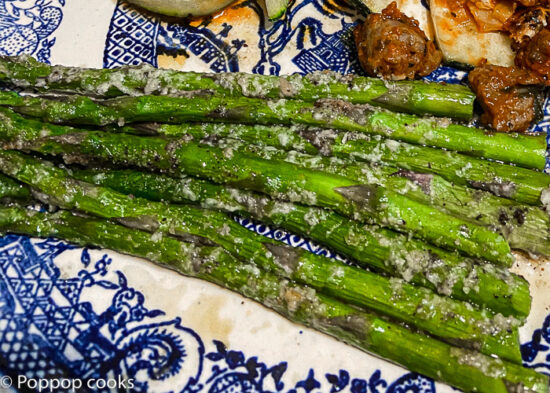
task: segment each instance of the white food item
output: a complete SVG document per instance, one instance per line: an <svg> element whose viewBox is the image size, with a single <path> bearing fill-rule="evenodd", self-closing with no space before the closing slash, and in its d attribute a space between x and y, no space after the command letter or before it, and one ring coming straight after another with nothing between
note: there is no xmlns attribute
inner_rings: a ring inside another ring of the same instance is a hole
<svg viewBox="0 0 550 393"><path fill-rule="evenodd" d="M449 9L445 0L430 0L431 17L435 31L435 35L438 46L442 52L445 61L466 64L474 66L478 65L485 58L488 64L504 66L512 66L514 63L514 53L511 48L511 39L503 33L497 32L482 33L478 31L474 21L471 19L463 20Z"/></svg>

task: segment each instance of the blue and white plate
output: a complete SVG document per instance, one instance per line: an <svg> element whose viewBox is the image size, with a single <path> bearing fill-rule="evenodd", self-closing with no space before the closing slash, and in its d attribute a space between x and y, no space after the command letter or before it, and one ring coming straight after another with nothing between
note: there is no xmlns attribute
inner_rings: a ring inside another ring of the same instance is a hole
<svg viewBox="0 0 550 393"><path fill-rule="evenodd" d="M82 249L63 242L9 235L0 239L0 392L26 391L31 388L60 392L85 384L79 391L143 392L274 393L346 392L359 393L449 393L452 389L346 345L320 333L295 325L253 302L206 282L187 278L146 261L105 250ZM297 0L284 21L272 23L266 19L261 1L243 0L215 16L184 23L162 21L155 16L143 14L124 3L111 0L0 0L0 54L11 55L30 54L47 63L94 67L112 67L143 62L165 68L220 72L239 71L278 74L330 69L344 73L360 72L350 33L359 18L354 9L342 0ZM533 311L526 326L521 330L522 350L525 365L550 374L550 330L549 301L550 266L547 260L520 260L513 269L527 278L532 285ZM242 224L260 233L315 252L332 256L330 252L297 236L244 220ZM460 82L466 73L443 67L432 75L432 79ZM548 127L545 122L537 128L544 133Z"/></svg>

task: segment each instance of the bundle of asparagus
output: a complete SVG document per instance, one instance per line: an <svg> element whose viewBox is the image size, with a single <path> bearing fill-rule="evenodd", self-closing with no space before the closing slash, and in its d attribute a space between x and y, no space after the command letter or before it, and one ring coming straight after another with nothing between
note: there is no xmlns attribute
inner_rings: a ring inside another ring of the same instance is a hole
<svg viewBox="0 0 550 393"><path fill-rule="evenodd" d="M537 136L485 135L483 131L450 123L448 119L424 118L374 109L374 105L421 114L471 116L472 94L465 88L415 82L383 83L375 79L322 74L281 78L241 74L219 75L164 71L143 67L108 70L89 70L41 64L31 59L0 58L0 79L9 85L33 90L31 96L2 91L0 100L0 230L34 236L55 236L78 244L105 247L152 260L186 274L212 281L256 300L287 317L466 391L494 393L516 391L548 392L548 378L522 367L517 331L531 309L528 282L506 270L514 260L511 248L550 256L550 219L541 206L546 200L550 178L537 170L545 165L545 140ZM308 237L348 258L353 265L305 252L246 230L234 220L234 214L254 218ZM37 213L21 207L34 200L61 208L55 213ZM60 155L69 167L60 167L44 158ZM33 152L42 158L21 153Z"/></svg>

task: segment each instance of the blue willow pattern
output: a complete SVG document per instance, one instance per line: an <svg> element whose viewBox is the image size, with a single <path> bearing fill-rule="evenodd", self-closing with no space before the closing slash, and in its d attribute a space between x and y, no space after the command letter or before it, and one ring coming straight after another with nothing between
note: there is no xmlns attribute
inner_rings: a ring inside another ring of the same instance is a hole
<svg viewBox="0 0 550 393"><path fill-rule="evenodd" d="M25 374L28 378L104 378L115 375L137 378L135 392L165 392L167 388L179 392L309 393L316 391L363 393L436 393L435 384L429 379L414 373L407 373L392 381L384 378L380 369L370 370L367 376L353 377L344 369L323 375L313 369L293 386L284 384L288 365L284 360L275 365L268 365L256 356L250 356L239 350L228 348L220 341L204 343L198 333L186 327L182 319L169 317L161 310L149 309L144 295L130 285L124 274L116 269L116 262L107 253L93 262L88 249L81 249L57 240L33 240L26 237L9 235L0 239L0 367L5 375ZM252 71L257 73L278 74L284 71L279 60L286 56L285 50L292 42L298 51L291 59L292 65L303 73L328 69L344 73L360 72L350 33L359 16L341 0L305 0L295 3L284 20L273 23L267 21L259 4L254 0L239 2L239 7L247 7L258 16L259 58ZM206 23L196 26L160 22L155 16L143 15L119 0L113 14L106 40L103 59L105 68L147 62L158 67L158 54L183 54L198 58L213 72L239 71L239 52L248 44L242 39L228 39L233 26L225 23L217 33ZM0 53L9 55L30 54L49 63L51 47L55 44L54 34L62 20L64 0L34 0L26 1L0 0ZM550 374L550 315L522 348L525 365ZM315 253L341 259L338 255L301 237L246 219L236 218L245 228ZM68 251L80 253L78 274L68 277L63 276L55 260ZM442 66L427 78L432 80L462 83L467 73ZM341 29L330 33L323 30L323 18L340 20ZM104 308L92 303L82 294L91 289L102 296ZM545 104L545 119L536 129L545 132L550 127L550 108Z"/></svg>
<svg viewBox="0 0 550 393"><path fill-rule="evenodd" d="M65 0L54 0L50 1L42 0L29 0L24 2L13 0L0 0L0 55L8 55L12 56L26 54L33 55L39 60L43 62L49 62L50 54L50 49L56 42L55 38L49 38L59 26L63 18L63 14L62 9L65 4Z"/></svg>

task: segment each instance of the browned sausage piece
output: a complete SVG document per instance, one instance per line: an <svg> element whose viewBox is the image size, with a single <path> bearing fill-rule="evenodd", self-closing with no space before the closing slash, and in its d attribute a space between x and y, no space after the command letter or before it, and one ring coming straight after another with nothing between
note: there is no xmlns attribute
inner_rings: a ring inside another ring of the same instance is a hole
<svg viewBox="0 0 550 393"><path fill-rule="evenodd" d="M419 27L418 22L414 19L408 17L399 11L395 2L393 2L381 12L383 13L368 15L364 23L356 27L354 34L356 44L361 65L367 74L393 80L411 79L427 75L438 67L442 59L442 54Z"/></svg>
<svg viewBox="0 0 550 393"><path fill-rule="evenodd" d="M533 72L515 67L506 67L491 65L483 65L476 68L469 73L469 81L478 101L484 110L481 121L495 130L503 132L526 131L537 117L537 96L543 79Z"/></svg>

